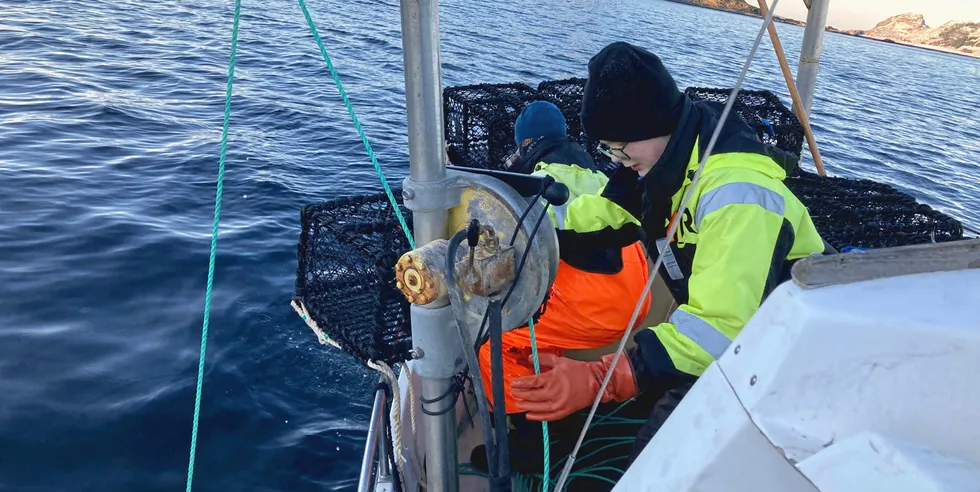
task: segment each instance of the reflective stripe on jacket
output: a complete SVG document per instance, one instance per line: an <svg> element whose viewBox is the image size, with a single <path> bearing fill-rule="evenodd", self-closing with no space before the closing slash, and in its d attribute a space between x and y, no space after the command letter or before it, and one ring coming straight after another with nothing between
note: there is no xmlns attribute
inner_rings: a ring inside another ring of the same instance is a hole
<svg viewBox="0 0 980 492"><path fill-rule="evenodd" d="M825 246L805 207L782 182L786 178L785 162L776 162L783 155L752 137L741 120L730 120L726 124L715 150L709 157L685 211L678 219L679 225L665 252L660 272L679 306L668 321L642 331L635 336L638 347L631 356L642 388L652 378L680 380L700 376L709 364L721 356L771 291L788 278L791 266L799 258L824 252ZM672 197L671 214L675 215L697 169L704 147L717 120L718 106L700 105L694 115L702 119L687 160L682 183ZM655 259L666 238L648 238L648 253Z"/></svg>
<svg viewBox="0 0 980 492"><path fill-rule="evenodd" d="M785 171L766 156L753 153L733 152L710 156L669 249L665 251L665 280L677 299L679 306L668 321L652 328L676 368L683 373L699 376L710 363L721 356L765 298L778 284L787 279L793 260L824 251L824 245L805 207L784 185ZM674 213L691 184L691 177L685 177L684 185L672 199ZM698 152L693 152L687 170L697 170Z"/></svg>

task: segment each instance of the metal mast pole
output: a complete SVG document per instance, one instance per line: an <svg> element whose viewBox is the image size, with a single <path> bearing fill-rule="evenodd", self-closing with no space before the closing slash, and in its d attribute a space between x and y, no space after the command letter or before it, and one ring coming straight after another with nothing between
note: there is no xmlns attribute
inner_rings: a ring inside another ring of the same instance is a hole
<svg viewBox="0 0 980 492"><path fill-rule="evenodd" d="M802 45L796 82L802 102L804 112L809 115L812 104L822 50L822 46L829 8L829 0L811 0L807 2L808 13Z"/></svg>
<svg viewBox="0 0 980 492"><path fill-rule="evenodd" d="M410 176L405 182L404 195L407 207L413 211L413 229L417 247L448 236L447 225L448 209L452 201L444 185L446 178L445 141L444 137L438 0L400 0L410 164ZM452 400L452 380L461 352L451 310L446 299L424 306L412 305L413 344L422 357L415 361L415 368L422 380L421 397L426 400L444 399L424 406L431 412L443 415L424 415L421 431L424 435L427 492L458 492L456 412L450 408Z"/></svg>

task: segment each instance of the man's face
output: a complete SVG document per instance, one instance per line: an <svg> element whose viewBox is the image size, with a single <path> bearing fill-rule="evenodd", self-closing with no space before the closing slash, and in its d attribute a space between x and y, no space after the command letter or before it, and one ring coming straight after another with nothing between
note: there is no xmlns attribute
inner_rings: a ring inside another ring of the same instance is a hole
<svg viewBox="0 0 980 492"><path fill-rule="evenodd" d="M600 141L599 150L608 156L614 162L619 163L634 170L641 177L645 176L661 158L669 141L670 135L640 141L630 142L622 142Z"/></svg>

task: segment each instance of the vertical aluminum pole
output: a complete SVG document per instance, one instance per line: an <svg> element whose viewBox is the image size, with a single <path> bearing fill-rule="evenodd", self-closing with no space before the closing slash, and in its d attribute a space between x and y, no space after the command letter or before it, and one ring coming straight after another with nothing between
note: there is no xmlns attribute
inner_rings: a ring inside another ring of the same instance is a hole
<svg viewBox="0 0 980 492"><path fill-rule="evenodd" d="M445 203L433 195L443 191L424 186L442 181L446 178L443 115L438 0L400 0L410 164L409 185L418 185L418 189L428 189L425 203ZM456 413L452 409L440 415L424 415L422 428L418 430L425 433L425 457L427 492L458 492ZM430 353L417 361L422 379L421 394L423 399L432 400L448 394L452 387L452 373L444 368L453 366L439 363L435 359L442 355ZM447 210L430 206L413 209L413 228L417 247L447 236ZM444 320L452 320L451 316L420 315L420 310L413 308L412 323L414 338L456 337L456 330L444 325ZM431 412L441 412L453 399L451 395L440 402L426 405ZM450 313L446 300L422 307L423 312L438 308ZM423 198L406 195L406 199Z"/></svg>
<svg viewBox="0 0 980 492"><path fill-rule="evenodd" d="M829 0L810 0L809 9L799 62L799 66L796 81L804 111L809 116L812 104L822 50L823 38L827 22L829 7Z"/></svg>

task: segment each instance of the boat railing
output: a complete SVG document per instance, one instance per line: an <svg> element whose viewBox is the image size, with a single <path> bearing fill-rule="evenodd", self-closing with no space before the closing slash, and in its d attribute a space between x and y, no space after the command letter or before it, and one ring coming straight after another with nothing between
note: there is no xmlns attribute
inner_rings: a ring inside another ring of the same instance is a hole
<svg viewBox="0 0 980 492"><path fill-rule="evenodd" d="M387 397L384 387L379 387L375 391L372 409L362 462L360 476L358 482L358 492L371 492L375 490L373 481L375 474L375 455L378 454L377 465L377 482L381 482L390 475L386 446L377 446L383 436L383 419Z"/></svg>

